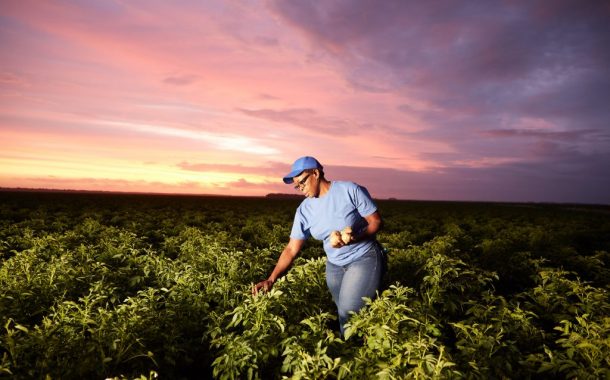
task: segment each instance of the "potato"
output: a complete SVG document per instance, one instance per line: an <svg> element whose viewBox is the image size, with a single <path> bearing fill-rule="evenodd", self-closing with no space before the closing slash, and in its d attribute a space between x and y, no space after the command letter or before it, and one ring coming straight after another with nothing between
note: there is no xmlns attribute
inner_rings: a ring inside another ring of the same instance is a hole
<svg viewBox="0 0 610 380"><path fill-rule="evenodd" d="M348 226L349 227L345 227L341 232L341 240L342 240L344 244L349 244L352 240L352 228Z"/></svg>
<svg viewBox="0 0 610 380"><path fill-rule="evenodd" d="M333 231L330 235L330 240L331 246L335 247L339 245L339 243L342 239L341 233L338 231Z"/></svg>

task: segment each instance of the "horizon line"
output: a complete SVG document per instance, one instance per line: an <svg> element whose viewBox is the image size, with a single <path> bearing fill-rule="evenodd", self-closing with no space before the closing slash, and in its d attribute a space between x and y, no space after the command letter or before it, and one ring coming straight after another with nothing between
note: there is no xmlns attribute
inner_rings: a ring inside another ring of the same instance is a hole
<svg viewBox="0 0 610 380"><path fill-rule="evenodd" d="M133 191L133 192L113 190L96 190L74 189L40 188L16 187L0 187L0 192L36 192L59 193L79 193L102 194L131 195L140 195L145 196L147 195L200 197L235 198L273 198L268 195L274 195L278 198L300 198L301 196L288 193L268 193L264 195L241 195L219 194L183 193L151 192L143 192ZM378 201L420 202L441 203L479 203L502 204L510 204L563 205L600 206L610 206L610 204L596 203L562 202L524 201L519 202L515 201L463 200L454 200L408 199L404 199L392 197L386 198L372 198Z"/></svg>

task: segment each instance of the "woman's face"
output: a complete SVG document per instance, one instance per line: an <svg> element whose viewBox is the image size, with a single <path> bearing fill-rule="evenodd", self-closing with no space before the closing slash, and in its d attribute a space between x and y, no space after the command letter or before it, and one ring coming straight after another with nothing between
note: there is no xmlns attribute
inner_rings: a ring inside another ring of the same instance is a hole
<svg viewBox="0 0 610 380"><path fill-rule="evenodd" d="M293 177L294 185L295 189L302 192L306 197L313 197L317 196L317 189L315 178L317 177L315 171L313 172L302 172L299 176Z"/></svg>

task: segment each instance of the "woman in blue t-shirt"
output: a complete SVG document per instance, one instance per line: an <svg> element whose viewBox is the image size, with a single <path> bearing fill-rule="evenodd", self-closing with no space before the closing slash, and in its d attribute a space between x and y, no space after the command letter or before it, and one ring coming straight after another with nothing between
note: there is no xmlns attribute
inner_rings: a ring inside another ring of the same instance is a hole
<svg viewBox="0 0 610 380"><path fill-rule="evenodd" d="M365 188L352 182L330 181L325 178L322 165L313 157L305 156L296 160L292 166L292 171L282 179L287 184L294 184L306 197L296 211L289 241L279 258L277 263L269 278L255 285L253 289L255 295L260 289L269 290L280 275L286 271L310 236L322 241L327 256L326 281L338 310L341 334L350 313L360 310L364 305L363 297L374 298L380 286L385 265L383 252L375 237L382 225L382 220L375 204Z"/></svg>

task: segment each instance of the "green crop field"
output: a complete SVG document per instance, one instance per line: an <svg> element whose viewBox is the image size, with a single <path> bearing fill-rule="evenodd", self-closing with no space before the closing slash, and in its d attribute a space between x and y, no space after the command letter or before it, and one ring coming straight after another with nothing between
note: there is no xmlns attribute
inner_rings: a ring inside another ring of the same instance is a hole
<svg viewBox="0 0 610 380"><path fill-rule="evenodd" d="M324 280L325 257L320 242L310 241L287 275L267 294L251 297L251 284L267 277L288 238L298 199L290 199L23 192L0 192L0 378L30 379L135 378L192 379L207 378L230 379L311 379L338 378L361 379L449 378L500 379L555 378L602 379L610 376L610 207L577 205L377 201L386 226L378 238L389 251L389 266L383 293L350 321L343 339L338 332L335 310Z"/></svg>

